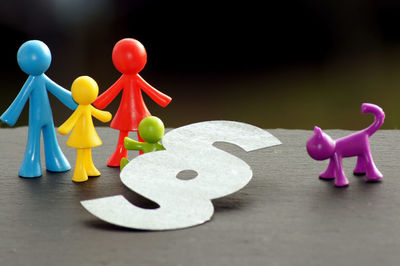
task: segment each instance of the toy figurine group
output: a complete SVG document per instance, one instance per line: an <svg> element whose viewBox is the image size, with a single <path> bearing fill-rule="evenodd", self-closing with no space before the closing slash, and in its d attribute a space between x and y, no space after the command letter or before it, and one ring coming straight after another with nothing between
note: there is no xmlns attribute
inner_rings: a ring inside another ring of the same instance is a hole
<svg viewBox="0 0 400 266"><path fill-rule="evenodd" d="M127 158L127 149L139 150L144 153L164 149L160 141L164 134L164 126L161 120L151 116L144 103L141 93L142 89L154 101L162 107L168 106L172 98L151 87L138 73L145 67L147 56L145 49L141 43L134 39L123 39L115 44L112 54L112 60L115 67L122 75L111 87L98 97L99 88L96 81L87 76L78 77L73 83L70 92L56 84L44 74L51 64L51 54L49 48L43 42L35 40L29 41L23 44L18 51L17 60L20 67L29 76L15 100L3 114L0 119L11 126L15 124L29 98L29 129L26 150L19 172L19 176L29 178L42 176L40 156L40 136L42 131L44 143L46 166L47 170L54 172L64 172L71 168L57 142L47 91L53 94L65 105L74 111L69 119L58 128L59 133L65 135L72 131L66 145L77 149L76 164L72 181L81 182L88 180L88 176L99 176L101 172L93 165L91 149L103 143L97 134L92 121L92 116L103 122L109 122L112 117L111 113L99 110L108 106L122 90L122 97L120 105L110 127L120 131L117 145L114 152L107 161L108 166L122 168L129 162ZM368 181L378 181L382 179L382 175L373 162L368 138L380 128L384 121L385 115L381 108L373 104L363 103L361 109L362 113L373 113L376 119L368 128L339 139L335 141L318 127L314 127L314 134L308 141L306 145L308 154L315 160L324 160L329 159L329 164L326 170L318 176L322 179L334 179L336 186L343 187L349 184L342 167L342 158L357 156L357 163L353 174L360 175L365 174ZM138 132L138 141L130 140L127 135L131 131Z"/></svg>
<svg viewBox="0 0 400 266"><path fill-rule="evenodd" d="M127 151L123 143L130 149L142 150L144 152L162 149L162 145L158 143L164 133L164 126L161 120L151 116L144 103L141 92L142 90L152 98L155 102L163 107L167 106L171 100L171 98L155 89L137 74L145 67L147 56L145 49L141 43L134 39L123 39L115 45L112 54L112 58L115 68L123 74L111 87L98 97L99 88L95 80L87 76L78 77L72 84L71 92L58 85L44 74L49 67L52 59L49 48L43 42L36 40L27 41L18 49L17 60L20 67L29 76L15 100L2 115L0 119L11 126L15 124L29 98L29 130L25 154L19 172L19 176L27 178L38 177L42 175L40 152L40 137L42 131L45 151L46 170L54 172L62 172L70 170L71 166L58 145L48 95L48 91L58 98L63 104L74 111L69 119L58 128L58 132L64 135L72 132L67 142L68 146L76 148L77 152L76 164L72 181L81 182L88 180L88 176L99 176L100 173L93 163L91 149L103 144L93 125L92 116L103 122L109 122L112 117L110 112L98 110L105 108L122 90L122 99L118 110L110 126L120 131L117 147L115 151L107 161L107 165L113 167L119 167L122 159L123 166L127 164ZM148 143L136 142L127 138L129 131L138 131L138 127L140 131L138 135L139 141L147 141ZM142 121L142 127L138 125Z"/></svg>

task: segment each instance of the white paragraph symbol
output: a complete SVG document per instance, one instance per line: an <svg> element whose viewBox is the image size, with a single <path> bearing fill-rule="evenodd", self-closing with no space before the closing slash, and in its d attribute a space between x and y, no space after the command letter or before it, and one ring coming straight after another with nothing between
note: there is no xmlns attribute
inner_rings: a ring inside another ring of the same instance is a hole
<svg viewBox="0 0 400 266"><path fill-rule="evenodd" d="M227 121L210 121L192 124L175 129L167 133L162 141L166 150L143 154L130 161L121 172L121 180L128 188L157 203L160 207L156 209L143 209L132 204L121 195L84 201L80 202L88 211L102 220L122 227L147 230L167 230L185 228L201 224L207 221L212 217L214 210L211 200L225 196L237 191L246 185L252 177L252 171L246 163L238 158L213 146L214 142L228 142L239 146L247 152L281 144L279 140L268 132L254 126L243 123ZM177 178L178 173L184 170L191 170L197 172L195 179L183 180Z"/></svg>

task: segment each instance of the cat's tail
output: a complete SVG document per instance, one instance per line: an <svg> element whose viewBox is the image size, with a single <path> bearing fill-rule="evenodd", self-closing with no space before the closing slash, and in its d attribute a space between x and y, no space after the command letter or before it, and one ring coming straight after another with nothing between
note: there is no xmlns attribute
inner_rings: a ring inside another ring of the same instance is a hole
<svg viewBox="0 0 400 266"><path fill-rule="evenodd" d="M373 135L382 125L384 121L385 115L384 111L379 106L369 103L363 103L361 107L361 111L364 115L366 113L370 113L374 114L375 118L375 120L369 127L365 129L365 131L368 135L369 136Z"/></svg>

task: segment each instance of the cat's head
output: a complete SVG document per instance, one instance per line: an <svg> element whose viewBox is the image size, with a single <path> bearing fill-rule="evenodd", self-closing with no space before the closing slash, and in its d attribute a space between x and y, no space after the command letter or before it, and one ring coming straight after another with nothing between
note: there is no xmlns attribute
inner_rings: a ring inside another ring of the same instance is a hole
<svg viewBox="0 0 400 266"><path fill-rule="evenodd" d="M323 160L327 159L333 155L335 148L335 141L328 135L322 131L319 127L315 126L314 128L314 132L313 136L311 136L306 145L308 154L314 159L317 160Z"/></svg>

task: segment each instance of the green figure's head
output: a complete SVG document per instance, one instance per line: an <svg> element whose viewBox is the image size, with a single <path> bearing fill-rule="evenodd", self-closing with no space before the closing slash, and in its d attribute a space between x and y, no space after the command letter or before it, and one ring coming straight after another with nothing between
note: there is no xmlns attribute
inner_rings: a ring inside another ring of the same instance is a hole
<svg viewBox="0 0 400 266"><path fill-rule="evenodd" d="M164 125L162 121L158 118L154 116L151 116L144 118L140 123L138 128L140 137L145 141L148 143L156 143L161 140L164 134Z"/></svg>

